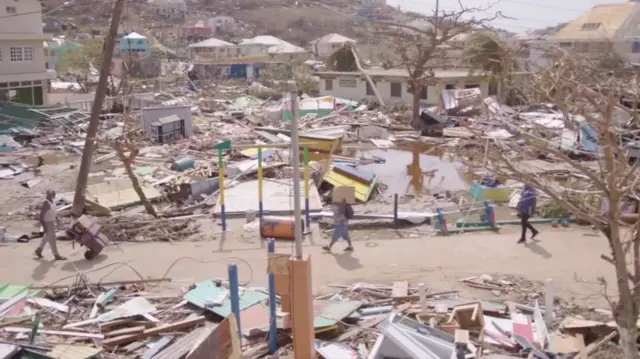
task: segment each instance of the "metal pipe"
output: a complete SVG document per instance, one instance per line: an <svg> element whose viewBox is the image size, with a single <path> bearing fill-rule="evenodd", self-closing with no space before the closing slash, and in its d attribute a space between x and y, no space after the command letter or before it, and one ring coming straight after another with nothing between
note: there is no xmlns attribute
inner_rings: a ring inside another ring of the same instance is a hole
<svg viewBox="0 0 640 359"><path fill-rule="evenodd" d="M292 81L288 82L291 102L292 121L291 119L291 148L290 157L292 161L293 171L293 189L292 194L294 205L295 235L295 252L296 258L301 259L302 257L302 221L300 197L301 192L300 175L300 156L298 130L298 105L298 91L297 84Z"/></svg>

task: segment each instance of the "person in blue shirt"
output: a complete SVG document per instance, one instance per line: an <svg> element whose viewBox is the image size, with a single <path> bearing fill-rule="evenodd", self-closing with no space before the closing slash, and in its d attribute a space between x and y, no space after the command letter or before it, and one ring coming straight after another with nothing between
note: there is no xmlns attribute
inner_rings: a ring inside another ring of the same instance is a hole
<svg viewBox="0 0 640 359"><path fill-rule="evenodd" d="M521 221L522 233L518 243L526 243L526 235L527 227L532 233L531 240L533 240L539 233L529 222L530 217L533 216L536 210L537 200L537 194L535 189L529 184L525 183L523 190L522 190L520 199L518 203L517 208Z"/></svg>

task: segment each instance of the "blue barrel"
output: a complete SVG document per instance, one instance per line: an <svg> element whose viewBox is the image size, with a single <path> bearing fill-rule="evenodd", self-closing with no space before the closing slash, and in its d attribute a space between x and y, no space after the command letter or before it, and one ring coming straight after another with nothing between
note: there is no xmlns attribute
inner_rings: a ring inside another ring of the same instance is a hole
<svg viewBox="0 0 640 359"><path fill-rule="evenodd" d="M172 170L177 171L184 171L195 167L195 160L191 157L186 157L177 160L172 163L171 168Z"/></svg>

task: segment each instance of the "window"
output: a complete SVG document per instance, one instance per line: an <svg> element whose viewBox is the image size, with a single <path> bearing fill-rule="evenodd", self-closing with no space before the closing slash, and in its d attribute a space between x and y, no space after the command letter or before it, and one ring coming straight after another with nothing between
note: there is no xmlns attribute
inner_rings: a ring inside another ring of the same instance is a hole
<svg viewBox="0 0 640 359"><path fill-rule="evenodd" d="M7 14L16 14L17 12L17 11L16 7L12 6L6 6L6 8L5 9Z"/></svg>
<svg viewBox="0 0 640 359"><path fill-rule="evenodd" d="M339 85L340 87L351 88L356 88L357 86L357 80L354 78L342 78L340 79L339 80Z"/></svg>
<svg viewBox="0 0 640 359"><path fill-rule="evenodd" d="M453 90L455 89L455 85L451 84L448 84L445 86L445 90Z"/></svg>
<svg viewBox="0 0 640 359"><path fill-rule="evenodd" d="M3 56L2 49L0 49L0 64L3 60Z"/></svg>
<svg viewBox="0 0 640 359"><path fill-rule="evenodd" d="M559 45L562 48L570 48L572 46L572 42L560 42Z"/></svg>
<svg viewBox="0 0 640 359"><path fill-rule="evenodd" d="M583 42L585 43L577 43L576 45L576 49L578 52L582 52L585 53L589 52L589 43Z"/></svg>
<svg viewBox="0 0 640 359"><path fill-rule="evenodd" d="M24 62L23 49L22 47L10 47L10 58L11 62Z"/></svg>
<svg viewBox="0 0 640 359"><path fill-rule="evenodd" d="M478 84L467 84L463 87L466 89L469 89L478 88L481 86Z"/></svg>
<svg viewBox="0 0 640 359"><path fill-rule="evenodd" d="M49 55L52 56L56 56L56 51L54 50L50 50Z"/></svg>
<svg viewBox="0 0 640 359"><path fill-rule="evenodd" d="M640 53L640 41L637 40L633 42L632 47L632 53Z"/></svg>
<svg viewBox="0 0 640 359"><path fill-rule="evenodd" d="M331 79L325 79L325 90L331 91L332 89L333 91L333 80Z"/></svg>
<svg viewBox="0 0 640 359"><path fill-rule="evenodd" d="M601 25L601 23L585 23L581 26L581 30L586 31L590 31L598 29Z"/></svg>
<svg viewBox="0 0 640 359"><path fill-rule="evenodd" d="M401 83L397 82L391 82L390 85L390 96L393 97L401 97L402 93L402 87Z"/></svg>
<svg viewBox="0 0 640 359"><path fill-rule="evenodd" d="M138 40L137 43L138 45L142 45L144 41L142 40Z"/></svg>
<svg viewBox="0 0 640 359"><path fill-rule="evenodd" d="M375 96L375 92L374 92L372 87L370 85L368 81L366 81L366 95L369 96ZM374 84L375 86L375 81Z"/></svg>

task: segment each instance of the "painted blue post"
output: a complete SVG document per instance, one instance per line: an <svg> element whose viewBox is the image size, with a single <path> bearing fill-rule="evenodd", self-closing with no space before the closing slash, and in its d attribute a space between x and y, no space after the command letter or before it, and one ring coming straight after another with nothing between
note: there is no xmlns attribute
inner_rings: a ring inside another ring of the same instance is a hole
<svg viewBox="0 0 640 359"><path fill-rule="evenodd" d="M238 273L237 266L232 264L228 266L229 285L231 308L232 312L236 318L237 326L240 338L242 338L242 334L240 318L240 307L239 288Z"/></svg>
<svg viewBox="0 0 640 359"><path fill-rule="evenodd" d="M273 274L269 273L268 277L269 303L270 314L269 337L269 353L274 355L277 350L277 331L276 318L277 314L276 309L276 299L275 278ZM275 241L272 239L268 241L268 254L275 253Z"/></svg>

